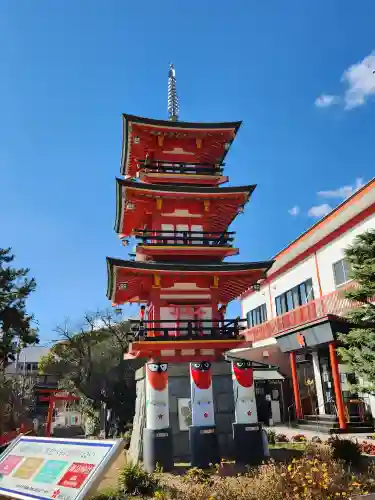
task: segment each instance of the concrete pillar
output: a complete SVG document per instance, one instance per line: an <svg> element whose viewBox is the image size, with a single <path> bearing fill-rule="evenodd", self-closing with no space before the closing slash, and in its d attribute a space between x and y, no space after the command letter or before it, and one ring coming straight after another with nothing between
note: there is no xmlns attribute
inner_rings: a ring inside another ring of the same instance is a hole
<svg viewBox="0 0 375 500"><path fill-rule="evenodd" d="M212 381L211 363L206 361L190 363L191 398L192 418L192 424L189 429L189 433L192 467L205 468L214 463L218 463L220 459L215 423L213 396Z"/></svg>
<svg viewBox="0 0 375 500"><path fill-rule="evenodd" d="M318 405L319 407L317 413L323 415L326 413L325 410L324 398L322 380L320 370L318 350L313 350L312 355L312 361L314 376L316 393L317 397Z"/></svg>
<svg viewBox="0 0 375 500"><path fill-rule="evenodd" d="M232 374L235 408L235 421L233 424L233 433L235 457L237 463L252 464L260 464L268 454L268 446L267 435L258 422L253 370L251 361L242 360L232 361Z"/></svg>
<svg viewBox="0 0 375 500"><path fill-rule="evenodd" d="M168 380L168 367L167 363L158 363L148 362L145 367L146 391L146 427L143 433L143 460L145 468L148 472L153 472L158 464L166 471L170 471L173 467L173 457L172 434L169 422Z"/></svg>

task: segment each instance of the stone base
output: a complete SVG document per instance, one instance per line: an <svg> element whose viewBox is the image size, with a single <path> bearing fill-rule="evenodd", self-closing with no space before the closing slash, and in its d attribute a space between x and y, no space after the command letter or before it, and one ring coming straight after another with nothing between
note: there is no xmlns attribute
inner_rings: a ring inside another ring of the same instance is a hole
<svg viewBox="0 0 375 500"><path fill-rule="evenodd" d="M155 430L144 428L143 433L143 459L144 467L147 472L153 472L156 470L157 466L162 468L166 472L171 471L174 465L173 454L172 432L170 428Z"/></svg>
<svg viewBox="0 0 375 500"><path fill-rule="evenodd" d="M218 443L215 426L206 426L202 427L196 426L189 426L189 433L191 457L191 463L193 467L206 468L211 464L220 463L220 457Z"/></svg>
<svg viewBox="0 0 375 500"><path fill-rule="evenodd" d="M264 432L261 424L257 423L253 424L245 424L233 423L234 454L234 456L236 463L243 464L256 465L260 464L265 460L267 452L265 449L264 440Z"/></svg>

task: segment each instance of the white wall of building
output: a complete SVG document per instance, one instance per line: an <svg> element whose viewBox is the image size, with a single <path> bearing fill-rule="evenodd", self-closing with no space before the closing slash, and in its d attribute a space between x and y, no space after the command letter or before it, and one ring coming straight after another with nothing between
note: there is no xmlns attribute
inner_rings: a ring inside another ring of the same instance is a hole
<svg viewBox="0 0 375 500"><path fill-rule="evenodd" d="M320 273L320 277L323 295L333 292L336 289L334 280L333 265L336 262L344 258L344 249L351 245L356 236L370 229L375 229L375 216L372 216L357 225L349 231L339 237L317 252L317 257Z"/></svg>
<svg viewBox="0 0 375 500"><path fill-rule="evenodd" d="M278 277L270 284L271 290L271 296L273 303L274 312L276 313L275 298L299 284L307 280L312 279L314 294L315 298L319 297L319 289L316 269L314 256L310 256L305 260L298 264L287 272Z"/></svg>
<svg viewBox="0 0 375 500"><path fill-rule="evenodd" d="M298 264L277 277L267 285L263 286L259 292L252 293L242 300L242 307L243 317L246 317L247 312L265 303L267 308L267 318L269 320L276 316L276 311L275 298L279 295L289 290L295 286L311 278L312 280L315 298L319 298L320 294L316 263L314 253ZM334 279L333 264L344 257L344 249L353 243L354 238L368 229L375 228L375 215L372 215L363 221L319 250L316 254L320 277L320 281L323 295L333 292L336 289ZM271 300L272 302L272 311L271 308Z"/></svg>
<svg viewBox="0 0 375 500"><path fill-rule="evenodd" d="M267 311L267 317L269 320L276 316L276 311L275 298L279 295L287 291L297 285L311 278L313 283L314 297L319 297L319 289L315 264L314 256L311 256L296 266L280 276L270 283L270 286L266 285L258 292L253 293L243 299L242 303L243 317L246 317L246 313L264 303L266 303ZM270 298L272 302L272 312L271 309L271 305Z"/></svg>
<svg viewBox="0 0 375 500"><path fill-rule="evenodd" d="M242 301L242 317L245 318L247 312L265 303L267 310L267 318L270 319L272 318L270 300L269 286L267 285L262 287L260 291L253 293L246 297Z"/></svg>

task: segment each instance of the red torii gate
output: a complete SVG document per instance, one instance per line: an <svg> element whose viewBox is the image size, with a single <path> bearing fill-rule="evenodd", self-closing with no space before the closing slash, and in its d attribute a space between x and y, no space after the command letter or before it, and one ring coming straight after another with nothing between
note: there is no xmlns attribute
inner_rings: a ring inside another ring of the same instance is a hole
<svg viewBox="0 0 375 500"><path fill-rule="evenodd" d="M48 396L44 396L40 397L40 402L49 402L46 426L45 433L45 437L51 437L51 430L53 418L53 413L55 406L56 401L79 401L80 397L69 394L58 394L60 393L67 392L61 389L55 389L52 394Z"/></svg>

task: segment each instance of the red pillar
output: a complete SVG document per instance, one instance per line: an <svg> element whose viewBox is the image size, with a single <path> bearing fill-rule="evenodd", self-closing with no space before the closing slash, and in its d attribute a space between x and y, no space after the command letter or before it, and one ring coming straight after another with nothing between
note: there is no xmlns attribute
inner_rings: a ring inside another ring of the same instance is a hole
<svg viewBox="0 0 375 500"><path fill-rule="evenodd" d="M51 395L49 399L49 405L48 410L46 427L45 434L46 437L50 437L51 436L51 432L52 424L53 414L55 403L55 401L53 395Z"/></svg>
<svg viewBox="0 0 375 500"><path fill-rule="evenodd" d="M345 413L345 409L342 394L338 364L335 346L334 343L330 343L329 346L330 359L332 374L336 402L339 424L341 430L346 430L347 424Z"/></svg>
<svg viewBox="0 0 375 500"><path fill-rule="evenodd" d="M296 360L296 356L295 352L290 352L290 362L292 375L292 379L294 396L296 411L296 415L298 419L302 419L303 417L300 397L297 372Z"/></svg>

